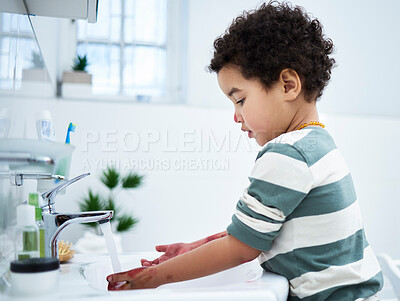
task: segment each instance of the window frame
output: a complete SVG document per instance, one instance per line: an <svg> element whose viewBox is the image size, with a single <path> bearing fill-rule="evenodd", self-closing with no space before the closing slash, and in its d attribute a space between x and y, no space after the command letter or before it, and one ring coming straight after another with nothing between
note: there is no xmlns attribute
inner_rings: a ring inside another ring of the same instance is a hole
<svg viewBox="0 0 400 301"><path fill-rule="evenodd" d="M187 4L185 0L167 0L167 34L165 44L161 46L153 43L135 43L134 41L126 44L133 45L146 45L151 46L155 45L159 48L164 48L166 51L166 73L164 87L164 95L157 97L151 97L150 103L178 104L184 102L184 74L185 70L183 67L186 62L186 47L184 47L186 39L186 31L185 20L187 12ZM104 95L98 94L82 97L82 98L108 101L120 101L124 102L129 101L142 102L137 96L122 94L123 85L123 81L120 79L119 87L119 91L117 95ZM75 21L74 28L75 32L74 39L74 55L76 52L78 43L85 42L77 38L77 25ZM123 57L124 45L124 41L123 37L124 33L121 26L121 37L119 42L121 57ZM123 72L123 60L120 59L120 77L122 80ZM121 17L121 25L124 21Z"/></svg>

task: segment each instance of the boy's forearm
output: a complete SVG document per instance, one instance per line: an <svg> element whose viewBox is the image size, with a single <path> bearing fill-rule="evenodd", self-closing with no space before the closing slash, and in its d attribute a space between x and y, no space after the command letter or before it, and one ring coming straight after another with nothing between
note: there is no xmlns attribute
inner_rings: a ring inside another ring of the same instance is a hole
<svg viewBox="0 0 400 301"><path fill-rule="evenodd" d="M252 260L258 256L261 251L251 248L230 235L226 236L212 241L187 253L183 254L161 264L157 266L151 267L149 273L152 277L148 279L152 285L149 287L156 287L168 283L188 280L209 275L227 269L234 267L248 261Z"/></svg>
<svg viewBox="0 0 400 301"><path fill-rule="evenodd" d="M201 246L207 243L216 239L218 239L224 237L228 235L226 229L225 231L212 235L202 239L196 241L191 243L189 243L191 250L192 250Z"/></svg>

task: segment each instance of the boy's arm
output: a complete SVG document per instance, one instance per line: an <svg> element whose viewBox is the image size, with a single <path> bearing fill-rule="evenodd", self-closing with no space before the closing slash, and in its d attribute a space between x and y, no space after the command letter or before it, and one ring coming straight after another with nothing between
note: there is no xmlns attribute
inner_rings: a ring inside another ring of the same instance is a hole
<svg viewBox="0 0 400 301"><path fill-rule="evenodd" d="M255 259L262 252L243 243L230 235L212 241L184 254L173 258L165 262L155 266L138 268L108 276L107 281L109 282L108 289L113 290L140 289L145 288L154 288L167 283L182 281L188 280L205 276L225 270Z"/></svg>
<svg viewBox="0 0 400 301"><path fill-rule="evenodd" d="M228 235L227 231L225 229L225 231L212 235L194 242L190 243L189 245L191 246L192 250L207 243L216 239L218 239L224 237Z"/></svg>
<svg viewBox="0 0 400 301"><path fill-rule="evenodd" d="M154 248L159 252L164 252L164 254L154 260L150 261L146 259L142 259L141 262L142 266L151 266L159 264L179 255L183 254L211 241L219 238L227 236L227 230L222 232L218 233L199 240L191 243L177 243L165 245L158 245Z"/></svg>

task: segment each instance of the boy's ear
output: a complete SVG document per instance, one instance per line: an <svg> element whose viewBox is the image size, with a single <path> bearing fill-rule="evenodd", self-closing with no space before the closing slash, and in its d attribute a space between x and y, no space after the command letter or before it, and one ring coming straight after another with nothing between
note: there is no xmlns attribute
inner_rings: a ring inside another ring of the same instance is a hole
<svg viewBox="0 0 400 301"><path fill-rule="evenodd" d="M301 87L302 87L300 78L296 71L292 69L287 68L287 69L282 70L279 77L279 81L282 85L284 90L285 98L289 101L291 101L297 98L301 91Z"/></svg>

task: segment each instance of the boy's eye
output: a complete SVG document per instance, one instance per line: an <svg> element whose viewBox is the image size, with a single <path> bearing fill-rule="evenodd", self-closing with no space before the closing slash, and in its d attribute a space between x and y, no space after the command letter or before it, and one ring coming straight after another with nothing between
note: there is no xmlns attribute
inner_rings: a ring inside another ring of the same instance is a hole
<svg viewBox="0 0 400 301"><path fill-rule="evenodd" d="M243 103L245 99L245 98L242 99L237 101L236 104L243 104Z"/></svg>

